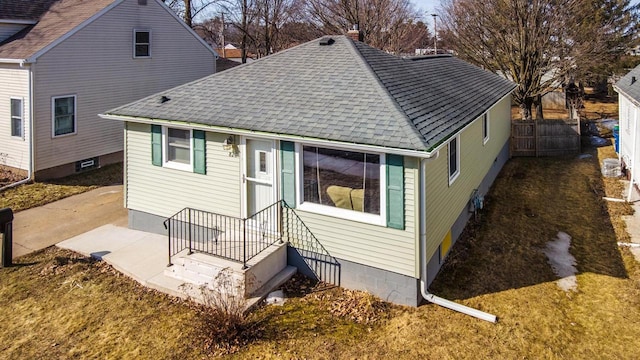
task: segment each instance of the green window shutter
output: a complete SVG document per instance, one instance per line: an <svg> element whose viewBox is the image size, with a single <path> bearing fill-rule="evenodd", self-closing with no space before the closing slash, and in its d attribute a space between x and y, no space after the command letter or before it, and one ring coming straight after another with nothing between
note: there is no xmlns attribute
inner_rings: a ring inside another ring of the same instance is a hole
<svg viewBox="0 0 640 360"><path fill-rule="evenodd" d="M193 172L200 174L206 174L206 135L204 131L200 130L193 130Z"/></svg>
<svg viewBox="0 0 640 360"><path fill-rule="evenodd" d="M387 202L387 227L404 230L404 159L402 156L389 154L386 157L387 192L386 196Z"/></svg>
<svg viewBox="0 0 640 360"><path fill-rule="evenodd" d="M162 127L159 125L151 125L151 140L152 164L156 166L162 166Z"/></svg>
<svg viewBox="0 0 640 360"><path fill-rule="evenodd" d="M290 207L294 208L296 204L295 183L295 146L294 142L282 141L280 142L281 156L281 174L282 198Z"/></svg>

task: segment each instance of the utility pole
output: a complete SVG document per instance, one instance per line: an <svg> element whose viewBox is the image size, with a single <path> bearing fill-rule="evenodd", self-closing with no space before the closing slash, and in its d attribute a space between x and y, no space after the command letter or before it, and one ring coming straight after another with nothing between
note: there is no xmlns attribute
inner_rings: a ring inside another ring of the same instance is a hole
<svg viewBox="0 0 640 360"><path fill-rule="evenodd" d="M434 13L435 14L431 14L434 20L434 54L437 54L437 23L436 19L438 15Z"/></svg>
<svg viewBox="0 0 640 360"><path fill-rule="evenodd" d="M226 58L226 47L224 34L225 26L224 12L221 12L221 20L222 24L220 33L222 49L222 57L225 58Z"/></svg>

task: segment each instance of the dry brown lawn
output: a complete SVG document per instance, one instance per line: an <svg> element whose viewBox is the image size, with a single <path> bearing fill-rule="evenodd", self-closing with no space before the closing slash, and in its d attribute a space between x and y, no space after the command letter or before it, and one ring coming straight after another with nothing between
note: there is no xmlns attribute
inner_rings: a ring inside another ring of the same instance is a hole
<svg viewBox="0 0 640 360"><path fill-rule="evenodd" d="M11 207L15 212L46 204L64 198L91 190L101 186L118 184L122 184L123 178L123 174L122 163L105 166L99 169L73 175L64 178L41 182L36 182L20 185L14 188L6 189L0 192L0 208Z"/></svg>
<svg viewBox="0 0 640 360"><path fill-rule="evenodd" d="M493 325L428 303L416 309L391 306L364 294L337 289L315 290L309 285L287 288L291 297L282 307L261 307L251 314L251 318L261 329L247 346L236 348L227 358L318 359L384 358L407 359L639 359L640 355L637 338L640 331L640 267L627 249L618 247L616 242L628 240L621 217L632 210L624 203L603 202L602 196L619 197L623 188L618 180L601 178L599 167L602 158L612 157L611 146L590 151L592 158L516 158L508 162L486 199L487 205L478 222L468 227L452 251L431 289L436 294L497 315L499 322ZM145 289L100 263L95 263L60 250L50 249L19 259L16 267L0 270L0 358L201 358L203 341L197 336L200 318L194 306ZM577 291L561 291L542 249L561 230L573 237L570 251L577 261Z"/></svg>

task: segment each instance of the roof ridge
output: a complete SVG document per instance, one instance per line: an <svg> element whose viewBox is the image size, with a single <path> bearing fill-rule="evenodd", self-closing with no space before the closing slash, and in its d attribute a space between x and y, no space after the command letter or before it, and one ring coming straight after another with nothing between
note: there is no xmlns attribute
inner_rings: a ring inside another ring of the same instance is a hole
<svg viewBox="0 0 640 360"><path fill-rule="evenodd" d="M428 145L423 135L418 130L413 123L410 118L384 84L377 73L371 66L356 44L354 40L346 36L344 36L350 45L348 48L354 52L357 56L355 57L361 60L361 65L371 76L376 82L379 90L394 108L404 120L406 126L402 128L405 132L408 138L417 137L419 140L419 145L412 141L416 147L420 146L426 148ZM360 41L360 44L380 53L385 56L393 57L400 61L404 61L402 58L386 53L381 50L374 48Z"/></svg>

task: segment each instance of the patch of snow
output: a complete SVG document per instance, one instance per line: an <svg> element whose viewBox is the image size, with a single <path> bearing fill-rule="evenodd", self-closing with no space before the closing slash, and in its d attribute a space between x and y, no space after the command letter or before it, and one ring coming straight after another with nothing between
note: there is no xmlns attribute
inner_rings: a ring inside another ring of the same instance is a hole
<svg viewBox="0 0 640 360"><path fill-rule="evenodd" d="M601 121L600 119L599 125L603 127L610 130L614 130L613 129L616 124L617 126L619 122L617 119L602 119Z"/></svg>
<svg viewBox="0 0 640 360"><path fill-rule="evenodd" d="M592 158L592 155L590 154L580 154L579 157L579 159L585 159Z"/></svg>
<svg viewBox="0 0 640 360"><path fill-rule="evenodd" d="M563 232L558 232L556 239L547 243L546 247L543 251L547 257L548 261L556 275L561 278L557 283L560 288L565 291L573 290L577 290L577 280L575 274L577 273L576 264L576 259L569 253L569 249L571 240L571 236Z"/></svg>
<svg viewBox="0 0 640 360"><path fill-rule="evenodd" d="M592 146L601 147L601 146L605 146L610 144L609 140L603 138L598 136L593 135L589 137L589 141Z"/></svg>
<svg viewBox="0 0 640 360"><path fill-rule="evenodd" d="M284 294L282 290L277 290L268 294L266 298L266 303L270 305L276 305L281 306L284 304L285 300Z"/></svg>

